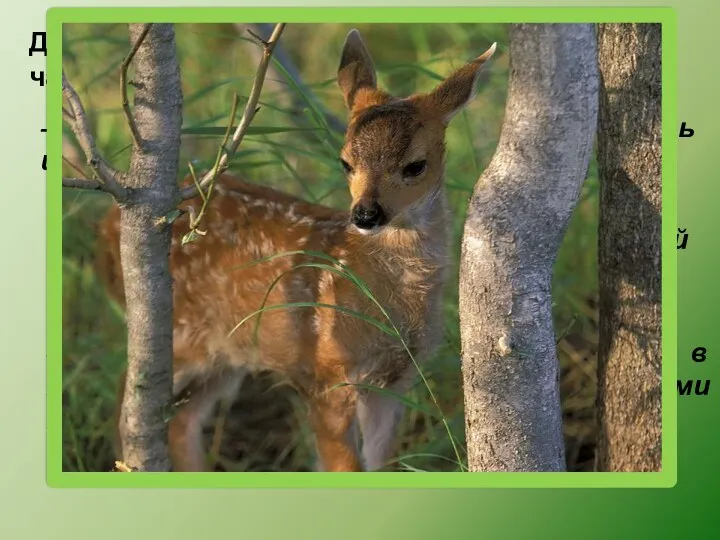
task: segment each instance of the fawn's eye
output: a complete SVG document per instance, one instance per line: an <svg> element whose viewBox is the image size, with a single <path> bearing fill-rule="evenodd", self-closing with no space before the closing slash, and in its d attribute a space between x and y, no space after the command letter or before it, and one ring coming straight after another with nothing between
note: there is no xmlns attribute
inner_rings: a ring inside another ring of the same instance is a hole
<svg viewBox="0 0 720 540"><path fill-rule="evenodd" d="M340 161L343 168L346 174L352 173L353 169L344 159L340 158Z"/></svg>
<svg viewBox="0 0 720 540"><path fill-rule="evenodd" d="M403 168L403 176L408 177L414 177L418 176L423 173L426 167L426 160L421 160L410 163Z"/></svg>

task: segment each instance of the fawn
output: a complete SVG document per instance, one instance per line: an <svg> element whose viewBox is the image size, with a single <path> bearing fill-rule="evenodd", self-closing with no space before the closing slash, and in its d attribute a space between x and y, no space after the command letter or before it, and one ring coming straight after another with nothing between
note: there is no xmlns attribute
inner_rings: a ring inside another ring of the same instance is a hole
<svg viewBox="0 0 720 540"><path fill-rule="evenodd" d="M449 227L444 187L445 130L451 118L473 98L481 67L495 53L494 43L485 53L455 71L431 92L400 99L378 89L373 61L359 33L352 29L344 43L336 79L349 112L349 123L340 159L346 173L352 202L349 213L311 204L275 190L243 182L226 173L218 178L205 223L207 233L200 241L182 246L183 226L175 223L170 259L174 285L174 393L189 396L169 422L169 442L174 471L202 471L206 469L202 430L219 399L235 397L244 375L253 370L272 370L287 378L308 404L310 421L315 435L319 471L369 471L381 469L392 454L396 430L404 407L396 398L366 388L369 384L399 393L407 391L418 373L408 349L418 363L432 354L442 337L441 297L448 266ZM263 312L256 334L254 319L230 332L246 316L264 305L312 302L360 312L387 323L376 305L349 280L323 268L294 266L314 259L307 255L282 256L251 266L248 262L280 253L301 250L322 252L339 261L364 281L387 313L408 347L367 321L340 310L317 306L286 308ZM122 276L119 258L119 210L115 205L101 224L102 261L100 270L112 294L122 303ZM265 299L272 282L285 272L276 285Z"/></svg>

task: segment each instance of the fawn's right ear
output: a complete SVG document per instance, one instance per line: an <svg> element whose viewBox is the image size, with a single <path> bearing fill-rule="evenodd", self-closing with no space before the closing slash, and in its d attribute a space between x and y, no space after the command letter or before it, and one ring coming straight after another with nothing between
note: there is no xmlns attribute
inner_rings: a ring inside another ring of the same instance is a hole
<svg viewBox="0 0 720 540"><path fill-rule="evenodd" d="M340 64L338 69L337 80L344 97L347 108L352 111L357 91L362 88L374 90L377 88L377 80L373 61L359 33L355 28L348 33L343 47Z"/></svg>

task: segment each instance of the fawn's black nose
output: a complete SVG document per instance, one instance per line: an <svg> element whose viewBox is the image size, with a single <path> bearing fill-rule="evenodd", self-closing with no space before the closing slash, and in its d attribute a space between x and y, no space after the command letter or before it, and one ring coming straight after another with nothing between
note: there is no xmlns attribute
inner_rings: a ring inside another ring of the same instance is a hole
<svg viewBox="0 0 720 540"><path fill-rule="evenodd" d="M368 203L359 203L353 208L351 220L354 225L360 229L369 230L383 225L387 222L387 218L380 205L373 201Z"/></svg>

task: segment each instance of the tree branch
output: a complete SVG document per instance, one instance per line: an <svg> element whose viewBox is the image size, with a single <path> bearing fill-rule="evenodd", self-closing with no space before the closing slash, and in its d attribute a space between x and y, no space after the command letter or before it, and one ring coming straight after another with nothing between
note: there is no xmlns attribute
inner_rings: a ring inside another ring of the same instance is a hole
<svg viewBox="0 0 720 540"><path fill-rule="evenodd" d="M204 191L218 175L227 169L229 160L237 150L251 123L259 109L258 104L268 67L275 47L286 25L285 23L278 23L275 27L271 36L267 42L263 42L263 55L258 67L250 95L239 123L232 137L230 147L224 150L222 156L213 168L204 175L197 185L191 185L180 191L181 198L185 200L195 197L199 192L198 187Z"/></svg>
<svg viewBox="0 0 720 540"><path fill-rule="evenodd" d="M62 112L63 110L63 119L69 123L74 122L75 118L73 114L64 107L63 106Z"/></svg>
<svg viewBox="0 0 720 540"><path fill-rule="evenodd" d="M62 156L62 159L64 163L65 163L73 169L78 173L84 178L87 176L87 173L74 163L70 160L64 156Z"/></svg>
<svg viewBox="0 0 720 540"><path fill-rule="evenodd" d="M199 182L195 173L192 163L188 163L190 170L195 185L198 189L203 201L200 211L196 217L192 214L192 207L190 207L191 218L190 221L190 231L182 238L182 245L191 242L199 235L205 235L204 231L199 230L199 225L207 210L217 176L217 172L212 178L207 189L207 193L199 186ZM217 170L217 165L222 157L222 153L227 144L231 134L236 114L239 101L237 93L235 93L231 111L229 124L222 142L217 154L214 169Z"/></svg>
<svg viewBox="0 0 720 540"><path fill-rule="evenodd" d="M63 117L68 122L78 141L86 157L88 165L104 185L105 191L111 194L119 201L124 199L126 195L126 190L119 182L120 173L115 169L102 157L97 148L89 127L86 114L79 96L67 79L63 69L62 82L63 94L67 100L71 110L68 114L63 113Z"/></svg>
<svg viewBox="0 0 720 540"><path fill-rule="evenodd" d="M64 177L62 181L63 187L95 191L106 191L104 186L99 180L94 180L75 178Z"/></svg>
<svg viewBox="0 0 720 540"><path fill-rule="evenodd" d="M288 76L292 81L322 114L328 126L333 131L339 134L344 134L347 128L347 126L345 122L326 109L322 102L317 99L313 90L305 83L299 70L281 43L276 46L273 56L275 60L285 70L286 74L284 76L276 66L272 65L269 67L277 73L278 80ZM301 112L305 105L301 96L294 92L290 92L292 101L292 107ZM248 26L254 26L259 34L266 35L269 31L269 24L265 23L256 23ZM246 26L239 23L235 25L239 30Z"/></svg>
<svg viewBox="0 0 720 540"><path fill-rule="evenodd" d="M121 68L120 84L122 99L122 107L126 117L132 136L134 143L138 148L142 149L140 136L137 129L129 104L127 90L127 73L129 66L152 26L152 23L146 24L142 32L129 53L122 63Z"/></svg>

